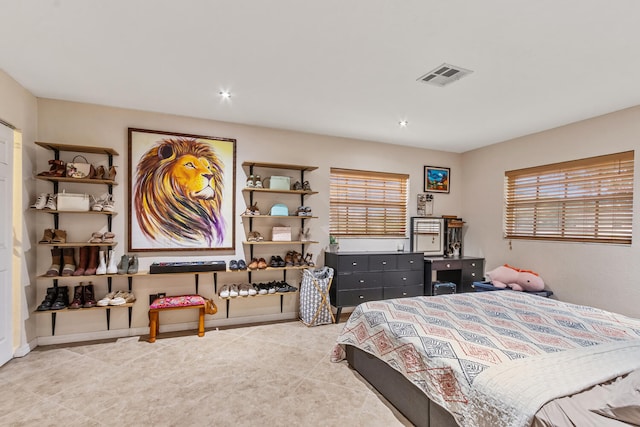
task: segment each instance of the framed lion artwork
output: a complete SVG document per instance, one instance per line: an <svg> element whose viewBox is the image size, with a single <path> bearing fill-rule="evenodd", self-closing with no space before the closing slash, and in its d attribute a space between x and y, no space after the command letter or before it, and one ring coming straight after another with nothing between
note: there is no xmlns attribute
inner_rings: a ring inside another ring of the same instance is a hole
<svg viewBox="0 0 640 427"><path fill-rule="evenodd" d="M129 128L128 132L129 178L128 194L129 212L128 251L156 251L235 250L235 183L236 139L231 139Z"/></svg>

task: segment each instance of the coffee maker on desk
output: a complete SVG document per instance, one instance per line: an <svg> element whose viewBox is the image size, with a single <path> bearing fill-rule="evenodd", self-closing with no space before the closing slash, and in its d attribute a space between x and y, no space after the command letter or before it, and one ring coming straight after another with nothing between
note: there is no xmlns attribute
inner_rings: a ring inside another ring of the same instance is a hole
<svg viewBox="0 0 640 427"><path fill-rule="evenodd" d="M462 256L462 231L464 223L461 219L454 216L443 216L445 225L445 246L444 257L451 257L453 258Z"/></svg>

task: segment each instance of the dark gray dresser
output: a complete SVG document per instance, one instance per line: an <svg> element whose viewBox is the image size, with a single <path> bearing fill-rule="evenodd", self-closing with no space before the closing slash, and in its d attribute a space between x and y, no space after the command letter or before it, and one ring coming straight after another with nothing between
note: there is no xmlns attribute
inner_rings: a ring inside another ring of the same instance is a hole
<svg viewBox="0 0 640 427"><path fill-rule="evenodd" d="M337 308L336 320L339 321L342 307L349 306L355 306L363 302L377 300L424 295L424 256L422 252L341 252L335 253L325 252L325 265L334 268L334 276L330 292L331 304Z"/></svg>

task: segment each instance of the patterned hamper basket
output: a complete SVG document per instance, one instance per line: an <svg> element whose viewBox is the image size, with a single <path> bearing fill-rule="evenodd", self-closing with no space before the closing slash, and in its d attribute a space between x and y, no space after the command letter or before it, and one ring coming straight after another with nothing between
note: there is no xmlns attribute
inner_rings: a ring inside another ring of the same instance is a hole
<svg viewBox="0 0 640 427"><path fill-rule="evenodd" d="M335 319L331 309L329 293L334 272L333 268L329 267L324 267L316 269L307 269L303 271L303 275L300 292L300 318L303 323L308 326L314 326L334 323Z"/></svg>

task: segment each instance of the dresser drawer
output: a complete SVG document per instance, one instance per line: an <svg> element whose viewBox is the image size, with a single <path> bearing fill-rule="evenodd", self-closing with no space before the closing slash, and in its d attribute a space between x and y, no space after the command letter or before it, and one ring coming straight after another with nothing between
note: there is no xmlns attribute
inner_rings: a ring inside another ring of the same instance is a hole
<svg viewBox="0 0 640 427"><path fill-rule="evenodd" d="M373 255L369 256L369 269L372 271L381 271L392 270L396 269L397 255L393 254L384 254L380 255Z"/></svg>
<svg viewBox="0 0 640 427"><path fill-rule="evenodd" d="M421 287L423 286L424 276L422 270L409 270L407 271L388 271L383 273L383 282L385 287L396 287L420 285Z"/></svg>
<svg viewBox="0 0 640 427"><path fill-rule="evenodd" d="M463 260L462 279L464 283L471 283L475 281L482 281L484 273L484 259L473 259L471 260Z"/></svg>
<svg viewBox="0 0 640 427"><path fill-rule="evenodd" d="M397 256L397 270L423 270L424 266L424 257L422 253L418 254L401 254Z"/></svg>
<svg viewBox="0 0 640 427"><path fill-rule="evenodd" d="M453 259L451 260L435 260L431 262L431 269L434 270L462 270L462 260L457 260Z"/></svg>
<svg viewBox="0 0 640 427"><path fill-rule="evenodd" d="M382 281L381 273L371 272L359 272L356 273L340 275L336 278L337 282L336 286L339 290L373 288L382 286Z"/></svg>
<svg viewBox="0 0 640 427"><path fill-rule="evenodd" d="M337 292L337 301L331 303L336 306L355 306L361 303L369 301L380 300L383 298L383 290L380 286L379 288L373 288L357 290L349 290L345 291L341 290Z"/></svg>
<svg viewBox="0 0 640 427"><path fill-rule="evenodd" d="M364 255L347 255L343 256L339 256L338 259L337 274L343 274L353 272L368 271L369 269L368 256Z"/></svg>
<svg viewBox="0 0 640 427"><path fill-rule="evenodd" d="M417 286L407 286L385 287L383 289L383 299L408 297L421 296L424 294L424 288L421 284Z"/></svg>

